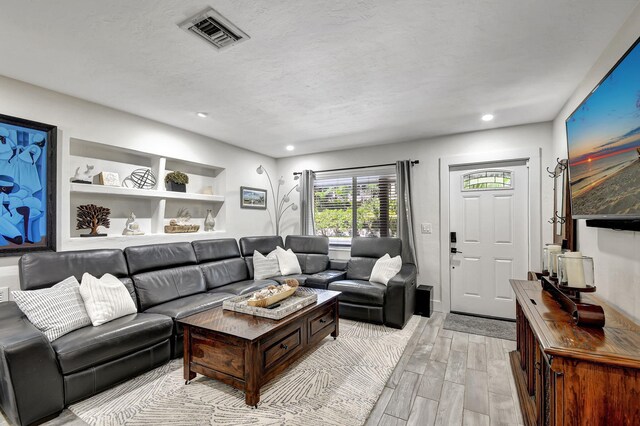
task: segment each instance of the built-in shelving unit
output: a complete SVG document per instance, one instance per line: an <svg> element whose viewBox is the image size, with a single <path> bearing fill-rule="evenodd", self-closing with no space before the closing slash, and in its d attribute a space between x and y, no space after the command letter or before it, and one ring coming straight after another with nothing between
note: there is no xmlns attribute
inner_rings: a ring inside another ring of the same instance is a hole
<svg viewBox="0 0 640 426"><path fill-rule="evenodd" d="M225 169L219 166L180 159L71 137L63 142L62 150L61 195L61 250L107 247L123 247L132 245L214 238L225 235ZM136 169L150 169L158 180L154 188L142 189L125 186L111 186L70 182L78 167L82 172L88 164L94 166L92 173L109 172L118 173L121 183ZM101 230L107 237L88 238L79 236L87 230L76 230L76 207L84 204L96 204L111 209L110 228ZM200 232L172 234L164 232L164 228L177 213L180 208L187 208L191 215L191 223L200 225ZM167 173L177 170L186 173L189 177L186 193L166 191L164 179ZM146 234L133 236L121 235L131 211L135 213L140 229ZM209 209L216 218L215 231L204 233L204 220Z"/></svg>

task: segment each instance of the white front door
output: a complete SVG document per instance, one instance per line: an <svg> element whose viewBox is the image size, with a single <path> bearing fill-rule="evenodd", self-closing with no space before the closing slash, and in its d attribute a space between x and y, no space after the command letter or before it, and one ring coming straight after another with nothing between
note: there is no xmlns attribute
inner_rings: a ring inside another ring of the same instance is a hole
<svg viewBox="0 0 640 426"><path fill-rule="evenodd" d="M528 211L528 167L525 161L497 163L479 166L451 167L450 172L450 198L449 215L451 236L455 232L456 242L450 244L451 311L515 319L515 298L509 282L510 278L526 279L528 267L529 228Z"/></svg>

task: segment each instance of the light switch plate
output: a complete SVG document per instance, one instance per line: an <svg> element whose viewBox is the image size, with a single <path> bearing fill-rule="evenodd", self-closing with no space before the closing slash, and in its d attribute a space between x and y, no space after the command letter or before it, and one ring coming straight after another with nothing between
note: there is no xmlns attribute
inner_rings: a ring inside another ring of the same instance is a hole
<svg viewBox="0 0 640 426"><path fill-rule="evenodd" d="M422 234L432 234L432 224L430 223L424 223L422 224L421 225L421 230Z"/></svg>

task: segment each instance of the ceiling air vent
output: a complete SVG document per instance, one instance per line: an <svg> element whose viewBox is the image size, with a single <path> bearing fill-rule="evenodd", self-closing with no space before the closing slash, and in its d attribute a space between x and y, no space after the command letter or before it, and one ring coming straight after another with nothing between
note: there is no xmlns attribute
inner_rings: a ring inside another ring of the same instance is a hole
<svg viewBox="0 0 640 426"><path fill-rule="evenodd" d="M209 7L196 15L179 24L179 27L205 41L217 49L221 50L237 44L250 38L249 36L217 12L213 8Z"/></svg>

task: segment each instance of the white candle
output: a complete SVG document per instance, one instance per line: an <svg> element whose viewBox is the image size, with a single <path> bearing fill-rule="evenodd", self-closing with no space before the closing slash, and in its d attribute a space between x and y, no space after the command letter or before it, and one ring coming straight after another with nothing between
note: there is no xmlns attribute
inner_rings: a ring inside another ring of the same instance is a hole
<svg viewBox="0 0 640 426"><path fill-rule="evenodd" d="M566 284L571 287L577 287L586 288L586 283L584 274L584 270L581 252L569 252L564 254L565 267L567 279L568 283Z"/></svg>
<svg viewBox="0 0 640 426"><path fill-rule="evenodd" d="M557 254L561 253L562 247L559 245L552 245L547 245L547 256L548 254L547 264L550 269L551 274L557 273Z"/></svg>

